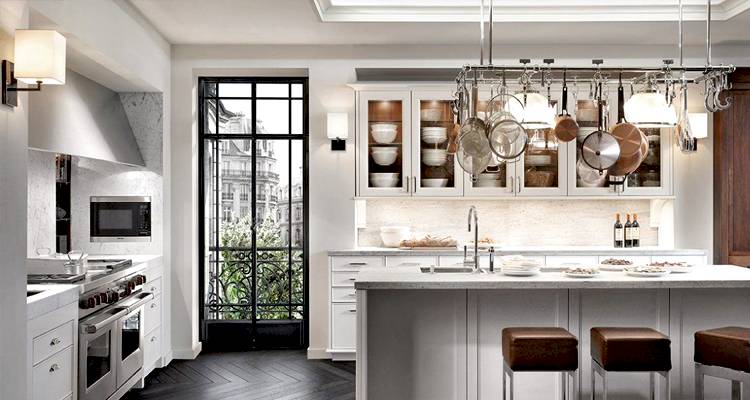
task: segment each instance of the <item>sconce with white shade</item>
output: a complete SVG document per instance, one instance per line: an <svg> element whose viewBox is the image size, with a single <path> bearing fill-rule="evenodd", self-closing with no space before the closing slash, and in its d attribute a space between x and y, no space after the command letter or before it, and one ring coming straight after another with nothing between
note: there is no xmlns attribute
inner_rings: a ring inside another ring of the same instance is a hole
<svg viewBox="0 0 750 400"><path fill-rule="evenodd" d="M704 139L708 137L708 113L688 113L688 117L690 125L692 129L692 137L696 139Z"/></svg>
<svg viewBox="0 0 750 400"><path fill-rule="evenodd" d="M327 114L327 135L330 140L331 138L331 151L346 151L346 140L348 137L348 114L343 112L332 112Z"/></svg>
<svg viewBox="0 0 750 400"><path fill-rule="evenodd" d="M2 103L11 106L17 106L17 91L40 91L43 85L60 85L65 84L66 54L66 37L53 30L16 30L15 35L14 62L2 60ZM26 88L20 88L16 85L18 81L34 86Z"/></svg>

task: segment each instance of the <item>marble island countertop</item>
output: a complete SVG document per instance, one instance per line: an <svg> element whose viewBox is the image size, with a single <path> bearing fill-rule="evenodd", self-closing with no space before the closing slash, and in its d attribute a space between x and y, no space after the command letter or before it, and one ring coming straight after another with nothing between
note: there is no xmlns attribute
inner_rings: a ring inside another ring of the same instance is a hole
<svg viewBox="0 0 750 400"><path fill-rule="evenodd" d="M619 248L604 246L502 246L495 248L496 254L500 255L507 254L540 255L573 255L588 256L605 255L609 256L624 255L649 255L666 256L675 255L686 256L690 255L705 256L707 251L698 249L673 249L653 247ZM367 247L349 249L333 250L328 251L328 256L399 256L412 255L416 256L449 255L463 255L463 249L453 248L421 250L413 250L394 248ZM480 248L480 252L487 252L487 249Z"/></svg>
<svg viewBox="0 0 750 400"><path fill-rule="evenodd" d="M692 267L694 271L687 273L673 273L663 277L653 278L633 277L621 272L602 271L598 276L591 278L569 278L559 271L544 271L533 277L513 277L504 275L500 272L475 274L471 273L424 273L417 267L374 268L362 270L356 277L355 289L570 289L636 289L699 288L750 288L750 269L731 265L705 265Z"/></svg>

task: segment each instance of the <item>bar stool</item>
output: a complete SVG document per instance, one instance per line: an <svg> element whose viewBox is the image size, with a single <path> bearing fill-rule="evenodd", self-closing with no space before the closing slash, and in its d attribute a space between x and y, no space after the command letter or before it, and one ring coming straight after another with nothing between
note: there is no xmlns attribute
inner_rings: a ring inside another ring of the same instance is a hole
<svg viewBox="0 0 750 400"><path fill-rule="evenodd" d="M502 398L506 399L506 387L509 386L510 392L510 400L514 397L513 391L514 387L513 380L515 372L561 372L562 378L562 399L571 399L577 397L578 341L576 337L563 328L551 327L513 327L502 329L502 351L504 360L502 386L503 390ZM569 398L568 385L568 377L572 378L574 395Z"/></svg>
<svg viewBox="0 0 750 400"><path fill-rule="evenodd" d="M704 400L704 375L730 380L732 384L732 400L741 400L743 384L750 384L750 329L739 327L724 327L720 328L695 332L694 358L695 364L695 400Z"/></svg>
<svg viewBox="0 0 750 400"><path fill-rule="evenodd" d="M607 372L649 372L650 384L650 398L655 400L655 374L663 375L666 384L665 399L670 399L670 387L669 372L671 368L671 360L670 339L659 332L649 328L601 327L593 327L591 331L591 356L592 360L591 395L592 400L596 398L596 374L602 376L603 400L607 400Z"/></svg>

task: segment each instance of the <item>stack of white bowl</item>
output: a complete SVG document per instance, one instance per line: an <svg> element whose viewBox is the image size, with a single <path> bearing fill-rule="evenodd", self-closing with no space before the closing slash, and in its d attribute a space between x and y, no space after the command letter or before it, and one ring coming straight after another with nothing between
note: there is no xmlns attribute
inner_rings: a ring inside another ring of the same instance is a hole
<svg viewBox="0 0 750 400"><path fill-rule="evenodd" d="M447 139L447 127L423 127L421 130L421 135L422 139L425 143L432 144L439 144L445 142Z"/></svg>
<svg viewBox="0 0 750 400"><path fill-rule="evenodd" d="M515 276L532 276L538 274L541 270L541 266L538 261L518 255L510 255L501 257L501 272L506 275Z"/></svg>
<svg viewBox="0 0 750 400"><path fill-rule="evenodd" d="M502 187L502 177L500 172L486 172L478 175L477 180L474 184L474 187L483 187L487 188L498 187Z"/></svg>
<svg viewBox="0 0 750 400"><path fill-rule="evenodd" d="M397 159L399 152L399 148L395 146L379 146L370 148L373 161L378 165L383 166L389 166L393 164Z"/></svg>
<svg viewBox="0 0 750 400"><path fill-rule="evenodd" d="M429 188L433 188L446 187L448 183L449 179L447 178L423 178L422 177L421 182L422 187Z"/></svg>
<svg viewBox="0 0 750 400"><path fill-rule="evenodd" d="M411 230L410 227L396 226L384 226L380 228L380 236L383 243L385 247L400 247L400 243L404 240L409 239L411 234Z"/></svg>
<svg viewBox="0 0 750 400"><path fill-rule="evenodd" d="M371 134L375 142L382 144L387 144L392 143L396 138L398 130L397 124L393 123L370 123Z"/></svg>
<svg viewBox="0 0 750 400"><path fill-rule="evenodd" d="M400 173L370 173L369 176L372 187L398 187L399 177Z"/></svg>
<svg viewBox="0 0 750 400"><path fill-rule="evenodd" d="M428 166L438 167L446 164L447 160L447 149L422 149L421 153L422 157L422 163Z"/></svg>

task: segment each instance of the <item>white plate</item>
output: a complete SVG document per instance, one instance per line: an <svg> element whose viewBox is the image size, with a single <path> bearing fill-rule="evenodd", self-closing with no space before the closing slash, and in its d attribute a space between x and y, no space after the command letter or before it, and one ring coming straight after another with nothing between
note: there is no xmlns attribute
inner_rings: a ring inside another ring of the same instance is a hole
<svg viewBox="0 0 750 400"><path fill-rule="evenodd" d="M591 278L595 277L599 275L599 273L588 274L574 273L564 272L564 275L570 278Z"/></svg>
<svg viewBox="0 0 750 400"><path fill-rule="evenodd" d="M669 271L672 273L688 273L692 272L694 267L690 266L684 266L680 267L669 267Z"/></svg>
<svg viewBox="0 0 750 400"><path fill-rule="evenodd" d="M508 276L526 277L530 276L534 276L538 274L539 274L540 270L536 269L537 270L518 270L510 269L512 270L505 269L501 269L501 273Z"/></svg>
<svg viewBox="0 0 750 400"><path fill-rule="evenodd" d="M647 278L658 277L662 277L667 275L671 272L669 270L661 272L641 272L630 270L625 270L625 273L630 276L637 277L643 277Z"/></svg>

